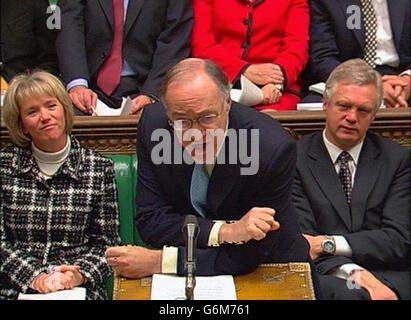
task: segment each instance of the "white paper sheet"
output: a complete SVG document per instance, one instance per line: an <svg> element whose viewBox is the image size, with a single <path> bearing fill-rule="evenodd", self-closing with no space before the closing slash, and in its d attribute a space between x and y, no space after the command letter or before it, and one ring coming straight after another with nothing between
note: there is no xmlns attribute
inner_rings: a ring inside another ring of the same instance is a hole
<svg viewBox="0 0 411 320"><path fill-rule="evenodd" d="M320 94L323 95L324 91L325 91L326 85L324 82L319 82L321 83L312 84L314 85L309 86L309 90Z"/></svg>
<svg viewBox="0 0 411 320"><path fill-rule="evenodd" d="M133 105L132 99L128 96L127 98L123 97L121 107L118 109L111 108L106 105L105 103L98 99L97 102L96 107L93 113L93 115L102 116L111 116L128 115Z"/></svg>
<svg viewBox="0 0 411 320"><path fill-rule="evenodd" d="M18 300L85 300L86 296L86 289L81 287L77 287L70 290L63 290L51 293L45 294L24 294L20 293L18 297Z"/></svg>
<svg viewBox="0 0 411 320"><path fill-rule="evenodd" d="M317 103L298 103L297 106L297 110L308 110L310 111L323 110L323 103L321 102Z"/></svg>
<svg viewBox="0 0 411 320"><path fill-rule="evenodd" d="M221 275L219 276L196 276L196 286L194 290L194 300L237 300L234 280L231 275ZM151 295L151 300L185 300L185 277L174 276L172 275L154 274L152 278Z"/></svg>
<svg viewBox="0 0 411 320"><path fill-rule="evenodd" d="M232 89L230 94L232 100L242 104L246 106L254 106L259 104L264 100L264 95L261 89L252 82L242 75L240 79L241 85L241 89Z"/></svg>

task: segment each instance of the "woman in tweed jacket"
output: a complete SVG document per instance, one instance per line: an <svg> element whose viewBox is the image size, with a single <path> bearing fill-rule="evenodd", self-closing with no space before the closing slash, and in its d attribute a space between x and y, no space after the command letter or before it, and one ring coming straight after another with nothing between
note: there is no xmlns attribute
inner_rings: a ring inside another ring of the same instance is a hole
<svg viewBox="0 0 411 320"><path fill-rule="evenodd" d="M3 109L3 116L14 145L3 149L0 154L0 299L16 299L19 293L46 293L81 286L87 289L87 299L105 299L105 279L111 275L111 268L106 264L105 253L106 247L120 244L116 186L112 161L80 145L77 139L70 135L73 123L73 114L71 100L60 81L49 73L38 71L31 74L25 74L15 77L10 84Z"/></svg>

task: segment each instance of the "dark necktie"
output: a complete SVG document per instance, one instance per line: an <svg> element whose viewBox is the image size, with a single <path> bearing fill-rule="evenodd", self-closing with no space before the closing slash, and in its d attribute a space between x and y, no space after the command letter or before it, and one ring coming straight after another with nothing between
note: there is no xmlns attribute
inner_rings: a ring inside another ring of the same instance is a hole
<svg viewBox="0 0 411 320"><path fill-rule="evenodd" d="M124 19L124 0L113 0L114 23L113 38L112 46L109 54L106 60L101 67L98 73L97 80L97 85L106 95L110 96L114 91L120 82L122 68L123 56L122 58L123 41Z"/></svg>
<svg viewBox="0 0 411 320"><path fill-rule="evenodd" d="M340 168L339 172L338 174L341 185L346 197L347 204L351 207L352 187L352 178L350 170L348 165L350 160L352 159L349 153L345 151L341 152L337 159L337 163L339 164Z"/></svg>
<svg viewBox="0 0 411 320"><path fill-rule="evenodd" d="M371 0L361 0L363 19L364 23L365 35L365 43L363 60L373 68L376 66L375 61L377 45L377 40L376 36L377 26L376 14L373 6Z"/></svg>
<svg viewBox="0 0 411 320"><path fill-rule="evenodd" d="M191 181L190 192L191 201L193 206L200 215L204 217L206 216L207 198L208 187L209 181L209 177L205 169L203 164L196 164L194 168Z"/></svg>

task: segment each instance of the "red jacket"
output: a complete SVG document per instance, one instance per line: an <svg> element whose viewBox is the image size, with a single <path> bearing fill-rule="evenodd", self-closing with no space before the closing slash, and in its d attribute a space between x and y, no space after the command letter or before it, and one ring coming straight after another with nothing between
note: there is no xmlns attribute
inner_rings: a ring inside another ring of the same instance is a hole
<svg viewBox="0 0 411 320"><path fill-rule="evenodd" d="M306 0L254 0L250 6L247 0L193 0L194 8L194 24L192 36L192 44L193 56L212 60L222 67L231 81L235 80L243 71L247 65L268 62L277 64L282 67L285 74L286 81L284 90L300 91L299 77L308 60L309 26L309 8ZM295 104L277 108L273 105L277 109L295 109ZM285 92L279 104L288 100L286 96L291 94ZM297 103L300 99L292 93L291 99Z"/></svg>

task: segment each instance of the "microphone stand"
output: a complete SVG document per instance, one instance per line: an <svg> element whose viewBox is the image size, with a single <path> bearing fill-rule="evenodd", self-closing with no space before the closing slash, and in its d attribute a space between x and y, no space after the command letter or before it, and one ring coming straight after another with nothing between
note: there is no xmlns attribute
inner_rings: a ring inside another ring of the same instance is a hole
<svg viewBox="0 0 411 320"><path fill-rule="evenodd" d="M185 287L186 300L194 300L194 289L196 285L195 272L195 261L189 262L187 261L185 266L187 271Z"/></svg>
<svg viewBox="0 0 411 320"><path fill-rule="evenodd" d="M194 291L196 284L195 274L196 272L196 261L195 254L197 243L197 237L199 232L199 228L197 218L193 215L187 215L184 223L183 230L186 247L185 262L185 269L186 277L185 288L186 300L194 300Z"/></svg>

